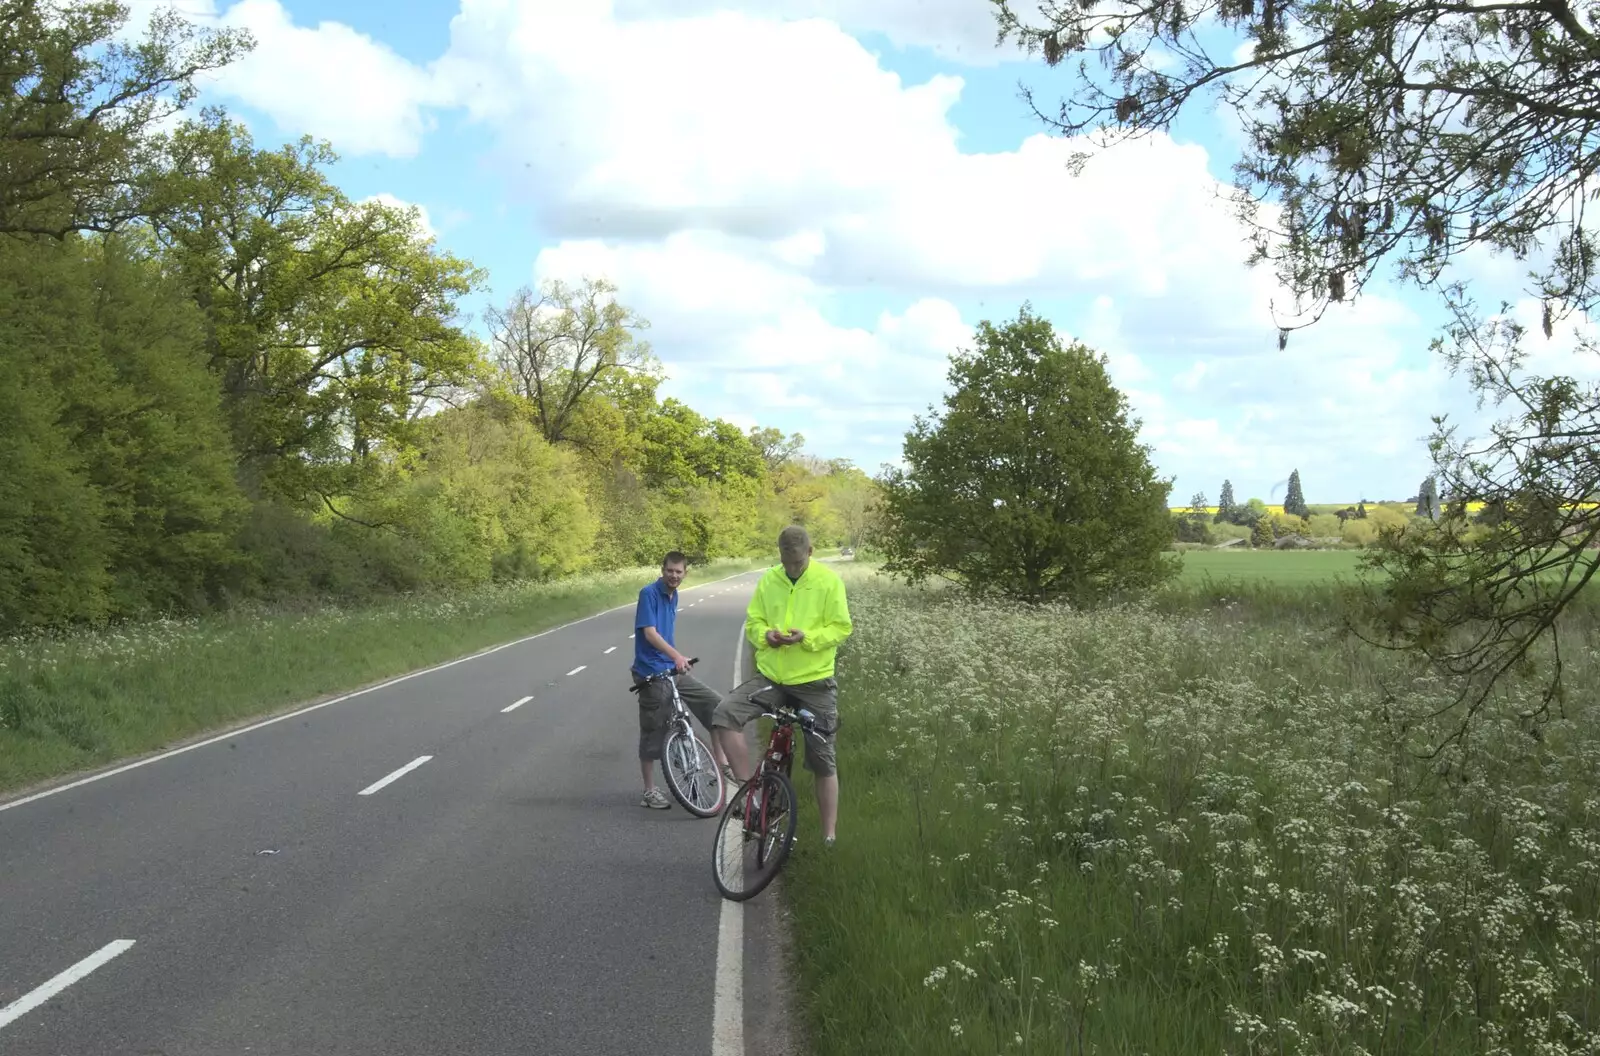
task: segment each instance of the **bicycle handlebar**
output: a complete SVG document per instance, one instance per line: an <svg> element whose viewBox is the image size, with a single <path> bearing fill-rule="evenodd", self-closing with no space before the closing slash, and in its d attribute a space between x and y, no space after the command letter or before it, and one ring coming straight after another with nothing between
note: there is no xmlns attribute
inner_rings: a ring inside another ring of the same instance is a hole
<svg viewBox="0 0 1600 1056"><path fill-rule="evenodd" d="M676 669L669 669L668 671L650 676L644 679L645 684L676 675ZM629 692L638 692L642 684L635 684L629 687ZM699 662L699 657L689 659L688 663L691 667Z"/></svg>
<svg viewBox="0 0 1600 1056"><path fill-rule="evenodd" d="M761 714L782 725L798 725L807 731L826 736L830 736L838 731L842 723L838 722L831 728L821 726L813 713L806 709L795 710L788 707L764 709ZM637 693L642 685L663 679L674 677L677 673L674 668L645 678L642 683L637 683L629 687L629 692ZM699 658L695 657L687 661L691 667L699 662Z"/></svg>
<svg viewBox="0 0 1600 1056"><path fill-rule="evenodd" d="M802 708L800 713L787 707L763 711L763 716L771 718L780 725L798 725L807 731L816 733L823 736L829 736L837 732L841 724L837 722L832 728L821 726L814 714Z"/></svg>

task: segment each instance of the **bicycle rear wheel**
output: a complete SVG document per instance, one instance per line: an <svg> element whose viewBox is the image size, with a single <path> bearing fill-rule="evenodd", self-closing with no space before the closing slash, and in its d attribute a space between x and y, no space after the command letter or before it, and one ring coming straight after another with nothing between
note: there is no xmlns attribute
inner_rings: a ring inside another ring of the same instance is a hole
<svg viewBox="0 0 1600 1056"><path fill-rule="evenodd" d="M724 793L724 781L710 748L686 724L678 723L671 728L663 746L662 767L666 783L673 795L686 810L699 818L707 818L716 814L722 805Z"/></svg>
<svg viewBox="0 0 1600 1056"><path fill-rule="evenodd" d="M785 864L794 840L797 813L793 785L781 772L770 771L736 789L730 796L719 823L713 848L714 877L720 893L729 900L744 901L763 891ZM757 809L746 811L753 794L759 788Z"/></svg>

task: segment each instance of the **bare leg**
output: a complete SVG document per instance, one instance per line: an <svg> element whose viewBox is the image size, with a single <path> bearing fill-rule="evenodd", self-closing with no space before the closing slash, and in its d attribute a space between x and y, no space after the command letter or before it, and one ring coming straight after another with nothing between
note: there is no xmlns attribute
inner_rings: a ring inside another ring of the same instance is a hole
<svg viewBox="0 0 1600 1056"><path fill-rule="evenodd" d="M640 759L641 771L644 785L644 789L647 793L654 789L654 760Z"/></svg>
<svg viewBox="0 0 1600 1056"><path fill-rule="evenodd" d="M723 751L725 760L731 768L737 782L742 783L750 778L752 773L747 757L743 731L718 726L714 731L718 743Z"/></svg>
<svg viewBox="0 0 1600 1056"><path fill-rule="evenodd" d="M814 783L821 824L822 835L825 840L835 836L838 796L838 775L834 774L826 777L815 777Z"/></svg>

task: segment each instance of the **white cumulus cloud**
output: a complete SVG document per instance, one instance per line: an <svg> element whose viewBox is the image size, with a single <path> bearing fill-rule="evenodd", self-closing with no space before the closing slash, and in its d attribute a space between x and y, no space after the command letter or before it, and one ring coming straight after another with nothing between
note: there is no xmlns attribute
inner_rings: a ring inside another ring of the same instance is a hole
<svg viewBox="0 0 1600 1056"><path fill-rule="evenodd" d="M1045 304L1060 328L1105 351L1181 501L1231 475L1241 495L1264 490L1298 466L1314 501L1318 480L1405 479L1421 466L1429 414L1460 396L1425 354L1426 327L1381 285L1277 350L1275 325L1293 310L1268 270L1246 268L1244 233L1199 147L1158 135L1099 154L1075 177L1067 168L1077 144L1038 134L1003 152L967 153L951 115L966 85L957 71L905 81L853 34L872 32L972 64L998 60L989 6L964 0L775 0L772 4L651 0L462 0L436 61L420 67L339 23L295 26L276 0L241 0L218 13L206 0L184 0L226 24L248 25L263 42L256 56L223 75L219 86L291 128L328 136L342 152L406 155L424 148L434 111L454 107L491 132L507 191L533 205L547 241L529 277L606 274L653 324L648 337L667 363L674 388L706 413L800 429L822 455L851 455L867 466L895 456L912 415L939 398L949 353L968 344L977 318L1009 318L1024 297Z"/></svg>
<svg viewBox="0 0 1600 1056"><path fill-rule="evenodd" d="M140 32L157 9L174 8L192 22L212 28L244 29L254 38L255 47L240 60L199 80L213 91L250 106L273 119L280 133L295 139L304 133L328 141L345 153L410 157L417 154L435 121L428 108L448 100L441 93L438 78L395 53L389 46L340 22L324 21L313 27L296 25L278 0L242 0L222 8L213 0L126 0L130 10L129 31Z"/></svg>

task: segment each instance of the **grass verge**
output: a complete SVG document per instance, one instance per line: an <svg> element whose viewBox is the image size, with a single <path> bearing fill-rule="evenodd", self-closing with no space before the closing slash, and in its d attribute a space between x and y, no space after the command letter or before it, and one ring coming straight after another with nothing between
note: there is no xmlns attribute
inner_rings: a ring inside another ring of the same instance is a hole
<svg viewBox="0 0 1600 1056"><path fill-rule="evenodd" d="M456 594L406 599L359 609L326 608L300 613L237 613L222 617L132 625L109 631L14 639L0 643L0 794L162 748L194 736L445 661L631 601L656 569L635 569L539 584L507 585ZM686 588L771 563L753 560L715 562L692 569Z"/></svg>
<svg viewBox="0 0 1600 1056"><path fill-rule="evenodd" d="M1600 618L1586 605L1568 621L1568 713L1531 738L1503 708L1484 713L1469 752L1428 761L1417 754L1443 727L1424 718L1448 692L1426 673L1333 635L1325 598L1296 615L1282 586L1262 583L1259 598L1217 607L1213 591L1174 589L1156 603L1087 614L983 604L952 618L950 598L863 579L850 585L856 632L841 654L841 843L830 852L803 845L785 871L809 1032L818 1056L852 1053L1593 1053L1600 1052L1600 727L1594 722ZM802 835L816 823L809 775L797 768ZM1388 690L1388 717L1412 722L1404 744L1391 739L1376 702Z"/></svg>

